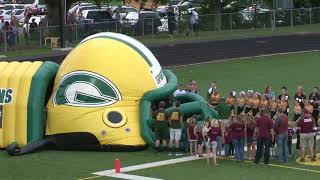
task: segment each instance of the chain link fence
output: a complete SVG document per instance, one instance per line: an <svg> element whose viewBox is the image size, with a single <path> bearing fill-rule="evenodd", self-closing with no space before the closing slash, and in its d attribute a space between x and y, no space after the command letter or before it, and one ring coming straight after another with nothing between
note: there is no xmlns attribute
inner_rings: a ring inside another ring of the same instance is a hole
<svg viewBox="0 0 320 180"><path fill-rule="evenodd" d="M115 20L96 23L66 25L64 29L64 35L67 47L72 47L79 43L84 38L90 35L100 32L116 32L129 35L146 42L149 40L168 38L188 38L192 36L213 36L218 32L231 32L235 31L240 34L244 30L250 30L250 33L258 32L263 29L262 33L276 31L282 28L292 29L292 32L295 32L295 28L300 26L303 31L308 31L314 26L319 29L316 24L320 23L320 7L318 8L310 8L269 11L245 12L217 14L203 15L199 15L195 24L190 23L191 16L187 14L175 17L168 24L168 17L146 18L135 20L125 20L121 21ZM59 26L51 26L47 27L40 27L27 30L21 27L17 27L10 31L2 30L0 33L0 52L16 51L26 49L49 48L55 48L60 47L60 30ZM173 27L173 36L167 36L169 31L169 26ZM310 26L301 26L302 25L312 25ZM226 33L226 36L231 35Z"/></svg>

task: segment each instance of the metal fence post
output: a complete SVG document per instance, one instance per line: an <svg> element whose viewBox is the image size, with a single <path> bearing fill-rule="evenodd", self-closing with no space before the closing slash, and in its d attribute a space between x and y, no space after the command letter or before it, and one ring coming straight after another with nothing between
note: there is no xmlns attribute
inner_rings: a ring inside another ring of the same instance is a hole
<svg viewBox="0 0 320 180"><path fill-rule="evenodd" d="M232 30L232 13L230 13L229 16L230 20L229 18L230 22L230 30Z"/></svg>
<svg viewBox="0 0 320 180"><path fill-rule="evenodd" d="M118 20L113 22L117 23L116 24L116 25L115 28L116 26L115 32L118 33Z"/></svg>
<svg viewBox="0 0 320 180"><path fill-rule="evenodd" d="M291 28L293 28L293 16L292 7L290 10L290 18Z"/></svg>
<svg viewBox="0 0 320 180"><path fill-rule="evenodd" d="M146 35L145 34L144 29L144 21L145 19L143 17L142 22L142 36Z"/></svg>
<svg viewBox="0 0 320 180"><path fill-rule="evenodd" d="M75 24L75 40L77 43L78 39L78 24Z"/></svg>
<svg viewBox="0 0 320 180"><path fill-rule="evenodd" d="M275 30L276 26L276 21L275 23L276 20L276 16L275 18L276 14L275 10L273 10L273 32Z"/></svg>
<svg viewBox="0 0 320 180"><path fill-rule="evenodd" d="M4 52L7 52L7 37L6 39L7 35L6 36L7 33L5 29L3 34L4 34L3 40L4 38Z"/></svg>
<svg viewBox="0 0 320 180"><path fill-rule="evenodd" d="M152 38L154 35L154 22L153 18L151 18L152 22Z"/></svg>
<svg viewBox="0 0 320 180"><path fill-rule="evenodd" d="M310 8L309 15L310 20L310 24L312 24L312 8Z"/></svg>
<svg viewBox="0 0 320 180"><path fill-rule="evenodd" d="M40 26L39 29L39 40L40 44L39 42L41 48L42 46L42 31Z"/></svg>

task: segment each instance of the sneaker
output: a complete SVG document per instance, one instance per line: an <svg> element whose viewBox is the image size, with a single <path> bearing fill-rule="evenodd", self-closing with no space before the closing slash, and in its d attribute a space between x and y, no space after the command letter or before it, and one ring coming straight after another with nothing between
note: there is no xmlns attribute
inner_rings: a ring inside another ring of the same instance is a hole
<svg viewBox="0 0 320 180"><path fill-rule="evenodd" d="M301 162L306 162L305 158L301 158L300 161Z"/></svg>
<svg viewBox="0 0 320 180"><path fill-rule="evenodd" d="M169 152L168 155L171 156L174 154L171 152Z"/></svg>
<svg viewBox="0 0 320 180"><path fill-rule="evenodd" d="M311 162L315 162L316 160L316 158L314 156L312 159L311 157Z"/></svg>
<svg viewBox="0 0 320 180"><path fill-rule="evenodd" d="M182 156L184 154L180 152L176 152L175 155L178 156Z"/></svg>

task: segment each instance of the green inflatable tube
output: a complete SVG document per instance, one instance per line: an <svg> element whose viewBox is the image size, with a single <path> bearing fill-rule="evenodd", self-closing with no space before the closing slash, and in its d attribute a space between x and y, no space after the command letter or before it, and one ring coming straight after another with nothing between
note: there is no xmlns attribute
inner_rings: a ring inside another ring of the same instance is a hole
<svg viewBox="0 0 320 180"><path fill-rule="evenodd" d="M164 86L160 88L153 90L150 91L144 94L142 98L140 106L141 130L141 135L148 145L154 146L154 134L150 128L153 120L152 119L152 113L150 108L151 106L152 101L156 101L164 98L171 94L177 89L178 83L177 77L176 77L174 73L169 70L163 70L163 72L167 79L167 84Z"/></svg>
<svg viewBox="0 0 320 180"><path fill-rule="evenodd" d="M202 121L207 117L211 118L210 119L219 117L217 112L212 108L210 106L205 99L201 96L197 94L193 93L185 93L187 94L180 95L175 97L175 99L180 101L185 104L182 104L181 107L184 105L187 106L188 102L200 102L200 104L198 108L196 109L200 111L200 115L201 115L200 121ZM189 107L190 108L186 107L186 111L195 111L191 108L196 108L191 106ZM190 113L186 113L184 112L185 115Z"/></svg>

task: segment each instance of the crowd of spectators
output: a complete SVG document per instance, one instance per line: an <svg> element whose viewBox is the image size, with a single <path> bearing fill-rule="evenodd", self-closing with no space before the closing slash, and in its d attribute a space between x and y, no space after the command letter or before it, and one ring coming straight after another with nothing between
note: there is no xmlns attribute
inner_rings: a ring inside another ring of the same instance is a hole
<svg viewBox="0 0 320 180"><path fill-rule="evenodd" d="M176 155L180 155L179 148L182 130L185 127L188 140L188 148L191 154L201 158L202 150L206 147L208 165L211 159L214 165L217 165L217 156L224 156L227 158L234 158L237 162L241 162L246 159L258 164L263 155L263 162L268 165L270 156L275 156L279 162L286 163L293 155L292 146L294 137L296 137L296 152L300 154L300 161L303 162L307 161L306 151L309 147L311 162L317 161L316 152L316 139L318 123L320 99L319 91L319 87L314 87L308 97L302 86L298 86L293 98L294 103L292 119L289 115L290 107L290 97L286 87L282 87L280 94L276 96L271 87L266 87L263 93L255 92L252 90L242 91L238 93L231 91L226 98L221 95L217 84L214 80L207 92L208 105L216 110L218 114L218 118L212 119L206 118L204 123L198 121L199 117L197 114L190 117L185 117L180 109L180 101L174 102L175 110L169 114L165 114L166 101L161 101L159 105L159 109L154 112L154 118L157 125L155 132L157 137L156 148L165 150L166 146L166 139L170 139L168 149L170 156L176 151ZM186 89L184 85L180 85L173 95L178 96L187 93L195 93L199 94L199 89L197 84L194 80L189 83ZM161 147L160 143L160 139L163 143ZM174 141L175 146L172 145Z"/></svg>

